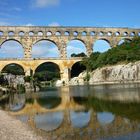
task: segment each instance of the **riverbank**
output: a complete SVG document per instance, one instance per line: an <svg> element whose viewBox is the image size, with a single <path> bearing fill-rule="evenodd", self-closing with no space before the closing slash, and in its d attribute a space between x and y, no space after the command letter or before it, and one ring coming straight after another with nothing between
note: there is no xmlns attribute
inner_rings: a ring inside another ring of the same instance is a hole
<svg viewBox="0 0 140 140"><path fill-rule="evenodd" d="M44 139L40 136L39 136L27 125L18 120L14 117L9 115L7 112L0 110L0 140L42 140Z"/></svg>

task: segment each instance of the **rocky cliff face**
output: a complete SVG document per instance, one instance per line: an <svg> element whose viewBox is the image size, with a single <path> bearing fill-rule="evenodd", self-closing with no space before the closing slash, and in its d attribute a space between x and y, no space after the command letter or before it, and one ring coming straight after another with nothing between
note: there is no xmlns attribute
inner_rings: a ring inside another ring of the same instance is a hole
<svg viewBox="0 0 140 140"><path fill-rule="evenodd" d="M90 73L90 77L89 84L94 84L111 83L119 83L136 82L140 82L140 61L138 61L134 63L123 64L111 66L107 66L102 68L99 68ZM82 73L77 77L73 78L70 82L71 85L82 84L84 84L84 80L86 76L86 72Z"/></svg>
<svg viewBox="0 0 140 140"><path fill-rule="evenodd" d="M4 77L8 82L9 85L15 87L16 88L18 84L20 85L24 85L25 81L24 80L24 76L21 75L17 76L19 75L15 76L17 75L7 74L9 75L5 75Z"/></svg>

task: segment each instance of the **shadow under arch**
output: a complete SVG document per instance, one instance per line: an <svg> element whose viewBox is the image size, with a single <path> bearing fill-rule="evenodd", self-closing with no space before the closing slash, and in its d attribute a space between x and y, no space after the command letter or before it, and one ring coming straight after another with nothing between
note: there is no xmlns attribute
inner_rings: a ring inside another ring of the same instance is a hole
<svg viewBox="0 0 140 140"><path fill-rule="evenodd" d="M70 74L70 78L76 77L81 73L86 70L86 67L80 62L82 61L77 61L79 62L74 63L71 68Z"/></svg>
<svg viewBox="0 0 140 140"><path fill-rule="evenodd" d="M14 39L8 39L4 40L0 46L1 51L0 52L1 56L0 54L0 58L23 58L24 56L24 47L22 43L18 40Z"/></svg>
<svg viewBox="0 0 140 140"><path fill-rule="evenodd" d="M16 75L25 75L25 72L23 66L19 65L21 64L14 63L10 63L6 65L2 68L1 73L6 73Z"/></svg>
<svg viewBox="0 0 140 140"><path fill-rule="evenodd" d="M59 65L53 62L48 61L50 62L45 62L39 65L35 70L35 72L34 77L38 79L36 80L43 81L48 81L60 79L60 69Z"/></svg>
<svg viewBox="0 0 140 140"><path fill-rule="evenodd" d="M73 38L75 39L72 39L68 41L66 51L67 49L67 57L72 57L73 53L74 54L78 55L76 54L82 54L83 52L86 56L87 55L86 46L85 42L81 39L77 38Z"/></svg>
<svg viewBox="0 0 140 140"><path fill-rule="evenodd" d="M100 38L96 40L93 44L93 51L96 52L103 52L107 51L107 50L112 48L109 40L105 38Z"/></svg>
<svg viewBox="0 0 140 140"><path fill-rule="evenodd" d="M58 46L56 42L52 40L48 39L40 39L36 41L35 41L32 46L32 50L31 54L32 52L32 57L34 58L38 58L39 56L39 58L43 57L41 58L48 57L59 57L60 54Z"/></svg>

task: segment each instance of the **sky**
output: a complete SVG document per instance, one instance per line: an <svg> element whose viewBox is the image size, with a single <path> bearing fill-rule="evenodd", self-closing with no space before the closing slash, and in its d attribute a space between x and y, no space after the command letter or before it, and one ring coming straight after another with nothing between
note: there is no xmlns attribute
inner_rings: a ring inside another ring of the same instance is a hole
<svg viewBox="0 0 140 140"><path fill-rule="evenodd" d="M1 0L0 5L0 24L1 26L5 25L14 26L79 26L100 27L121 27L140 28L140 16L139 12L140 0ZM74 47L76 43L72 43L68 45L70 46L70 49ZM35 56L37 50L33 50L35 54L32 55ZM10 43L6 43L8 47ZM15 45L11 43L11 46L15 46ZM4 53L4 50L0 51ZM3 55L1 54L0 54L1 57ZM2 46L6 46L5 44ZM77 48L78 52L79 48Z"/></svg>
<svg viewBox="0 0 140 140"><path fill-rule="evenodd" d="M131 27L133 28L140 27L140 17L139 10L140 0L13 0L1 0L0 5L0 25L29 25L46 26L50 25L55 26L59 25L62 26L82 26L113 27Z"/></svg>

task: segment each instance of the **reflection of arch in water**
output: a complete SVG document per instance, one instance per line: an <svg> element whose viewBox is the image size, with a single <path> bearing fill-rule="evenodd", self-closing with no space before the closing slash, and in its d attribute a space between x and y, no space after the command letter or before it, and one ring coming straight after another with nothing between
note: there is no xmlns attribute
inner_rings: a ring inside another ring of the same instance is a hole
<svg viewBox="0 0 140 140"><path fill-rule="evenodd" d="M90 114L91 112L87 110L82 110L84 111L70 111L70 118L72 126L76 128L80 128L87 127L90 121L90 117L91 115Z"/></svg>
<svg viewBox="0 0 140 140"><path fill-rule="evenodd" d="M86 97L79 97L75 96L77 97L73 97L75 103L79 104L80 105L86 105L88 102L88 98Z"/></svg>
<svg viewBox="0 0 140 140"><path fill-rule="evenodd" d="M43 130L48 131L52 131L57 129L62 126L61 125L61 124L63 121L63 113L61 112L48 112L50 113L36 115L34 120L35 120L36 127Z"/></svg>
<svg viewBox="0 0 140 140"><path fill-rule="evenodd" d="M41 97L37 99L37 101L39 104L40 105L43 107L47 108L48 109L53 109L57 107L61 104L61 97L57 96L58 97L52 96L48 96L44 97Z"/></svg>
<svg viewBox="0 0 140 140"><path fill-rule="evenodd" d="M16 112L22 110L25 106L25 101L26 103L25 99L26 100L25 98L25 94L13 94L15 95L11 94L9 101L9 107L10 111L12 111Z"/></svg>
<svg viewBox="0 0 140 140"><path fill-rule="evenodd" d="M100 112L102 113L97 113L97 117L100 124L102 125L111 124L114 120L115 117L112 113L108 112Z"/></svg>

